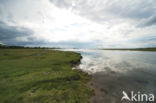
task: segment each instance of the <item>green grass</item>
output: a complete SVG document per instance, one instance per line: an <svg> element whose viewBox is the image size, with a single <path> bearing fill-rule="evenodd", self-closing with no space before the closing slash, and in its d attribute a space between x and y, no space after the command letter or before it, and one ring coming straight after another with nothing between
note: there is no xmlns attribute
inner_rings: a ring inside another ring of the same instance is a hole
<svg viewBox="0 0 156 103"><path fill-rule="evenodd" d="M72 70L73 62L74 64L78 63L81 57L80 54L79 54L72 52L67 52L50 50L42 49L0 49L0 103L88 103L88 99L92 93L92 89L91 89L86 86L86 82L90 80L91 78L92 77L87 74L77 70Z"/></svg>

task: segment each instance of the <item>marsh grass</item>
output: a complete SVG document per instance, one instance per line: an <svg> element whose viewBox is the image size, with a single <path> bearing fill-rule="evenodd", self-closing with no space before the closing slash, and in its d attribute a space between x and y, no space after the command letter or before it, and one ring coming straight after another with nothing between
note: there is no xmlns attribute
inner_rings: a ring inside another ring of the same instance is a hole
<svg viewBox="0 0 156 103"><path fill-rule="evenodd" d="M88 99L91 94L92 94L92 90L86 86L86 82L90 80L91 78L92 77L87 74L77 70L72 70L73 63L78 63L81 57L80 54L79 54L72 52L67 52L51 50L41 49L0 49L0 103L88 103Z"/></svg>

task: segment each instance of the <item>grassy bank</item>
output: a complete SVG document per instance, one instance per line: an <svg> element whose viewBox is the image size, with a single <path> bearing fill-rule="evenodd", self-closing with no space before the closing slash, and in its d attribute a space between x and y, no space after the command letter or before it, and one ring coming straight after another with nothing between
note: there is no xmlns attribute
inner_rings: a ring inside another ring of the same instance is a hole
<svg viewBox="0 0 156 103"><path fill-rule="evenodd" d="M88 103L88 99L90 95L91 93L92 95L92 90L85 85L86 82L91 79L91 77L85 73L76 70L72 70L72 66L80 61L81 57L80 54L79 54L72 52L67 52L42 49L0 49L0 103Z"/></svg>

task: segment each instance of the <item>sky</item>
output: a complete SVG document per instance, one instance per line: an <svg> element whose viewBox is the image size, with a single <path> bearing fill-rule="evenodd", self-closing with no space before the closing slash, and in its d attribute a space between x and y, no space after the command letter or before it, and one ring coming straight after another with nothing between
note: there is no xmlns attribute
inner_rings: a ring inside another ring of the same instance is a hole
<svg viewBox="0 0 156 103"><path fill-rule="evenodd" d="M127 48L150 47L156 47L156 0L0 0L0 44L12 45L33 46L59 47L68 48Z"/></svg>

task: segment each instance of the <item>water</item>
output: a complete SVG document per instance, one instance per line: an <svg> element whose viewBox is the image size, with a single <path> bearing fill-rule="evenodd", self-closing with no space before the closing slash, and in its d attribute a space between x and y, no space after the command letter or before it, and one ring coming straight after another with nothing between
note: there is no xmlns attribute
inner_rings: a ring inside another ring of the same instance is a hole
<svg viewBox="0 0 156 103"><path fill-rule="evenodd" d="M130 96L131 91L133 91L136 93L140 92L141 93L152 94L156 95L156 52L138 51L121 51L101 50L93 50L73 49L67 49L67 51L74 51L80 53L83 57L81 64L79 67L72 69L81 69L81 70L90 74L93 76L93 80L91 81L90 86L95 89L95 96L90 99L90 103L120 103L121 101L121 97L123 96L122 91L126 91ZM125 100L123 103L127 103L129 102ZM144 103L146 103L145 100Z"/></svg>
<svg viewBox="0 0 156 103"><path fill-rule="evenodd" d="M82 63L79 68L91 74L93 73L100 72L107 72L109 67L109 70L122 73L128 72L132 70L139 69L144 69L156 72L156 53L154 52L149 52L131 51L117 51L99 50L80 50L82 51L77 51L83 56Z"/></svg>

